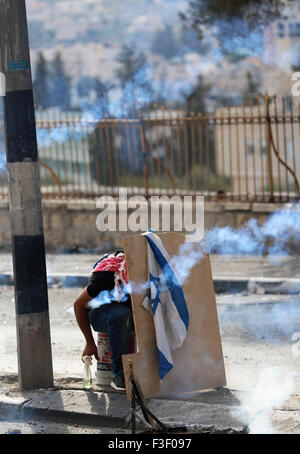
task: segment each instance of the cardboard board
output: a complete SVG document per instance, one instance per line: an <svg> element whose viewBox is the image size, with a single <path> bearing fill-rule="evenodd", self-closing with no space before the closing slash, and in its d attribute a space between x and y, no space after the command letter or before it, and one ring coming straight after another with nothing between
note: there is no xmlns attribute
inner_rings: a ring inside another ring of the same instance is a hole
<svg viewBox="0 0 300 454"><path fill-rule="evenodd" d="M185 393L195 393L203 389L216 388L226 385L226 380L222 349L209 254L204 254L202 259L194 265L182 286L189 312L189 328L183 345L178 349L172 352L174 367L161 382L158 372L158 361L153 316L141 304L147 292L146 288L138 293L135 288L131 295L136 336L137 353L122 356L123 360L128 400L130 398L130 391L127 360L132 359L134 373L140 384L146 398L181 396ZM147 250L147 241L144 235L124 237L123 244L126 257L128 276L130 281L140 285L148 281ZM170 256L178 255L180 245L186 240L184 235L171 232L169 233L158 234ZM201 243L191 243L193 248L202 248Z"/></svg>

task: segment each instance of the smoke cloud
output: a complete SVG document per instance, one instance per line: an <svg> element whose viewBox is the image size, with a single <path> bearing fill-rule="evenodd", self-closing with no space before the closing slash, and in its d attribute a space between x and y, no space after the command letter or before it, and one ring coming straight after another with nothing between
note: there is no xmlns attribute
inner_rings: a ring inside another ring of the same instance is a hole
<svg viewBox="0 0 300 454"><path fill-rule="evenodd" d="M226 295L217 297L219 318L222 338L226 340L224 346L226 354L228 339L231 346L236 342L239 348L230 347L231 368L229 372L230 378L235 382L234 389L246 389L239 393L240 406L233 409L232 415L248 427L249 432L254 434L275 433L272 420L274 410L279 410L292 394L295 388L295 384L298 374L291 343L300 329L300 318L299 297L281 296L259 296ZM251 365L242 362L246 359L251 360ZM230 381L227 386L232 387ZM285 358L283 367L283 354ZM290 360L287 355L291 356Z"/></svg>
<svg viewBox="0 0 300 454"><path fill-rule="evenodd" d="M259 296L259 304L255 304L255 299L251 303L251 297L247 297L249 303L237 304L229 304L233 296L229 294L218 297L225 304L220 304L218 310L222 335L226 336L237 335L247 340L247 342L259 341L268 345L277 345L289 343L293 333L300 331L300 296L293 297L289 296L263 295ZM238 301L237 298L243 299L243 297L235 295L234 301ZM257 295L254 296L257 302ZM228 299L229 302L223 301Z"/></svg>
<svg viewBox="0 0 300 454"><path fill-rule="evenodd" d="M180 246L178 254L170 260L172 265L181 285L185 283L194 265L200 261L207 252L215 252L225 254L238 254L242 255L267 253L270 259L278 254L283 255L290 251L289 241L299 243L300 235L300 204L296 203L279 210L268 217L261 227L254 218L244 227L233 229L229 227L219 228L214 228L206 232L204 241L200 243L184 243ZM218 304L218 310L222 337L228 338L233 336L241 342L278 347L285 345L289 346L294 332L299 332L300 311L299 306L299 297L290 297L284 301L267 300L265 304L240 304L235 295L235 304ZM251 387L239 394L240 406L232 408L232 415L246 425L250 434L274 434L275 430L272 423L272 417L274 410L281 409L295 389L295 371L275 365L278 360L275 349L273 357L267 358L257 355L256 364L258 378ZM106 291L90 302L90 308L94 309L115 299L113 292ZM142 293L149 288L148 282L137 284L131 281L129 286L126 290L130 292ZM246 369L238 379L249 381L249 377L242 377L248 374Z"/></svg>
<svg viewBox="0 0 300 454"><path fill-rule="evenodd" d="M272 424L272 411L275 409L280 409L287 400L293 391L293 385L294 383L293 376L280 368L269 367L263 370L260 375L256 384L242 398L241 406L232 410L232 415L238 419L246 425L250 434L276 434Z"/></svg>
<svg viewBox="0 0 300 454"><path fill-rule="evenodd" d="M216 227L206 232L206 237L209 247L210 253L233 255L260 255L264 253L272 260L272 255L287 255L291 250L291 244L300 244L300 203L296 203L272 213L261 227L256 219L251 219L246 226L235 229L228 226L224 227Z"/></svg>
<svg viewBox="0 0 300 454"><path fill-rule="evenodd" d="M68 141L80 143L81 139L85 137L87 133L93 133L94 124L91 118L90 122L86 119L82 119L76 122L71 128L68 126L62 125L54 127L48 128L44 128L37 126L37 137L38 145L41 146L50 147L56 143L62 144Z"/></svg>
<svg viewBox="0 0 300 454"><path fill-rule="evenodd" d="M91 103L83 99L80 103L80 111L75 122L67 125L51 125L51 117L45 121L46 127L41 127L37 124L37 138L39 146L50 146L56 143L61 144L68 141L80 143L87 133L92 133L97 122L106 118L118 119L135 116L138 116L138 107L145 109L157 99L167 99L169 103L184 102L192 87L191 81L185 80L172 81L167 78L158 79L155 75L153 70L149 64L145 63L141 67L134 75L132 79L127 81L123 89L113 90L105 98L101 99L94 103Z"/></svg>
<svg viewBox="0 0 300 454"><path fill-rule="evenodd" d="M6 167L6 159L5 155L2 151L1 149L0 151L0 171L5 171Z"/></svg>
<svg viewBox="0 0 300 454"><path fill-rule="evenodd" d="M174 271L179 281L180 285L183 285L195 264L202 260L206 253L213 253L231 255L259 255L266 253L270 261L274 260L273 256L285 256L290 252L291 242L300 244L300 203L281 209L269 216L263 225L259 225L257 220L251 219L246 226L238 229L234 229L228 226L224 227L215 227L206 231L204 240L198 243L194 242L186 242L180 245L178 254L172 257L170 264ZM148 282L142 283L130 282L126 292L142 293L149 287ZM113 293L102 292L102 296L95 300L94 305L100 305L113 300ZM280 320L282 315L277 307L272 314ZM279 311L278 317L275 311Z"/></svg>

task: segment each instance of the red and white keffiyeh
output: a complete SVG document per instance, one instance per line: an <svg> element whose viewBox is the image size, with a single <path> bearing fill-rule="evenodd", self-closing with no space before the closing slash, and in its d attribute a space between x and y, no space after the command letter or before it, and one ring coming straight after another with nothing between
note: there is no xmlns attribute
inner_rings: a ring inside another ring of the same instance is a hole
<svg viewBox="0 0 300 454"><path fill-rule="evenodd" d="M115 274L115 288L114 288L116 300L121 301L125 294L123 290L124 286L128 285L128 280L126 264L125 255L124 253L120 253L116 256L113 254L108 255L108 256L100 261L93 270L93 272L100 271L113 271Z"/></svg>

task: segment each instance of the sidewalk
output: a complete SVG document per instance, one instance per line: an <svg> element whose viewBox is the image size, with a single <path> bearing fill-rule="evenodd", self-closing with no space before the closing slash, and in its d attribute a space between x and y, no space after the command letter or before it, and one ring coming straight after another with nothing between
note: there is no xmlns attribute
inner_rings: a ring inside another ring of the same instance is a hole
<svg viewBox="0 0 300 454"><path fill-rule="evenodd" d="M268 338L257 343L246 338L247 344L241 342L241 337L232 337L232 331L223 335L223 346L228 375L228 388L204 391L184 400L174 399L150 399L149 404L150 410L164 423L171 426L184 426L190 431L216 433L245 433L244 423L234 417L234 411L241 409L241 402L245 401L245 387L238 388L238 384L233 379L234 372L249 369L258 373L263 362L268 366L268 358L275 354L279 347L272 345ZM125 394L115 392L109 388L94 387L93 391L86 392L82 390L82 380L71 379L70 374L55 382L55 388L24 393L18 392L16 377L0 376L0 418L58 421L85 425L125 428L130 417L131 405L127 400ZM242 287L248 291L258 292L262 289L267 292L285 291L290 293L300 288L300 257L285 257L279 265L272 264L264 257L254 257L232 258L221 256L211 256L213 277L217 291L236 290ZM47 254L48 280L50 287L84 286L91 268L98 257L92 254ZM294 393L283 407L272 412L272 420L277 433L300 433L300 405L299 396ZM7 283L12 281L12 260L10 254L0 253L0 274ZM291 361L296 364L295 359L290 353L291 344L287 343L278 353L278 360L291 357ZM67 321L60 315L66 311L64 306L56 316L62 318L62 324ZM59 335L56 335L54 348L60 349ZM232 295L220 295L219 298L231 299ZM245 297L257 299L260 295ZM53 326L57 324L53 314ZM232 345L236 345L236 350L232 352ZM142 427L136 430L140 432L146 428ZM237 314L237 321L243 322ZM64 298L65 292L59 291ZM61 304L58 300L56 308ZM299 387L293 391L298 393Z"/></svg>
<svg viewBox="0 0 300 454"><path fill-rule="evenodd" d="M130 420L131 412L131 406L126 397L125 393L118 393L111 391L102 391L98 390L88 391L69 389L54 389L23 393L15 391L0 392L0 413L2 418L8 417L17 420L40 420L94 426L102 426L114 428L126 428L131 430ZM191 432L209 431L211 433L241 433L245 432L245 426L231 415L233 401L238 402L228 390L224 389L223 391L213 391L203 394L214 394L214 396L208 396L204 399L193 398L193 400L151 399L148 403L150 409L155 416L167 426L185 428ZM139 424L137 432L148 431L147 426ZM222 400L221 392L225 396Z"/></svg>
<svg viewBox="0 0 300 454"><path fill-rule="evenodd" d="M270 259L266 257L258 256L230 256L212 255L211 260L212 272L216 293L229 292L238 292L247 291L251 293L259 292L262 288L264 293L300 294L300 257L296 256L278 257ZM94 263L98 260L99 256L95 254L78 253L60 254L49 253L46 258L47 263L48 287L83 287L87 284L88 277ZM5 285L13 285L12 257L10 253L0 252L0 284Z"/></svg>
<svg viewBox="0 0 300 454"><path fill-rule="evenodd" d="M56 383L56 388L22 393L16 390L16 382L3 386L3 377L0 377L1 386L0 397L0 414L2 419L19 420L38 420L48 422L75 424L97 427L109 427L113 430L117 428L131 430L130 420L131 412L131 404L127 399L125 393L118 393L107 387L100 388L94 385L93 391L82 391L81 382L69 383L69 388L64 388ZM184 429L189 433L207 433L214 434L218 433L233 434L248 433L245 424L238 419L239 410L246 410L242 405L243 397L242 393L228 388L221 388L216 390L207 390L182 399L148 399L149 408L158 419L168 427L175 427ZM300 411L299 396L291 395L289 399L280 410L275 408L272 413L273 426L277 433L299 433L299 421ZM148 428L140 423L137 427L137 434L148 430Z"/></svg>

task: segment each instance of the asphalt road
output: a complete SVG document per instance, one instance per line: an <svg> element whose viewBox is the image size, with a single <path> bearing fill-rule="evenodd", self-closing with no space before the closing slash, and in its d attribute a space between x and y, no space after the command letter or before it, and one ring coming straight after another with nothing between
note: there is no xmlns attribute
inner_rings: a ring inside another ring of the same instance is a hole
<svg viewBox="0 0 300 454"><path fill-rule="evenodd" d="M113 434L118 435L132 433L128 430L118 428L94 427L90 427L79 424L72 425L67 423L55 423L35 421L4 421L0 419L0 434L39 434L71 434L94 435Z"/></svg>
<svg viewBox="0 0 300 454"><path fill-rule="evenodd" d="M300 393L300 379L299 375L300 357L300 296L272 295L223 294L216 296L227 378L229 388L240 390L247 389L256 383L258 374L267 368L278 367L286 373L293 375L293 393ZM77 325L72 309L73 302L82 290L71 287L67 289L53 288L49 290L49 304L54 375L59 378L76 377L82 377L81 353L85 345L83 337ZM17 372L16 334L15 323L14 293L12 287L0 286L0 374ZM92 364L95 371L96 364Z"/></svg>
<svg viewBox="0 0 300 454"><path fill-rule="evenodd" d="M300 433L300 373L300 296L255 294L221 294L216 296L228 388L238 395L240 402L239 411L247 411L247 425L251 419L251 414L255 414L254 425L258 423L267 433L271 418L261 421L259 417L261 408L263 415L272 414L272 423L278 433ZM72 306L81 289L71 288L50 288L49 293L49 303L54 374L61 385L81 387L82 368L81 355L85 343L74 316ZM17 363L14 294L13 287L0 286L0 375L17 374ZM44 423L40 421L2 421L0 423L0 434L19 429L23 433L118 433L118 429L78 426L63 424ZM243 421L243 413L238 415L238 419ZM92 368L94 373L96 366L95 361Z"/></svg>

